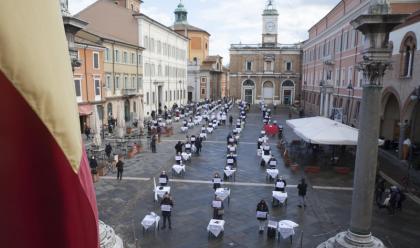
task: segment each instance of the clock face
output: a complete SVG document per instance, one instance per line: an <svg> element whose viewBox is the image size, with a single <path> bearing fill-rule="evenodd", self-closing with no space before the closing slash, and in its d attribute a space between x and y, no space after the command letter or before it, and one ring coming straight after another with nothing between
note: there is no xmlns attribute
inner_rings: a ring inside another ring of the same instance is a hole
<svg viewBox="0 0 420 248"><path fill-rule="evenodd" d="M275 24L272 22L267 22L266 24L266 28L268 32L273 32L275 28Z"/></svg>

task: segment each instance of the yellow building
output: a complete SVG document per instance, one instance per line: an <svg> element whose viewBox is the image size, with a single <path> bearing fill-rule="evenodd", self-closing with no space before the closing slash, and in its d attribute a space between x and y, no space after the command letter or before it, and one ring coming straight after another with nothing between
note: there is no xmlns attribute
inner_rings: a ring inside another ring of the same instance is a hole
<svg viewBox="0 0 420 248"><path fill-rule="evenodd" d="M209 40L210 34L206 31L197 27L188 24L187 20L187 16L188 12L181 2L177 7L174 12L175 16L175 23L171 28L176 32L189 38L190 42L189 43L189 52L188 50L189 58L189 63L198 63L199 66L205 60L209 54Z"/></svg>

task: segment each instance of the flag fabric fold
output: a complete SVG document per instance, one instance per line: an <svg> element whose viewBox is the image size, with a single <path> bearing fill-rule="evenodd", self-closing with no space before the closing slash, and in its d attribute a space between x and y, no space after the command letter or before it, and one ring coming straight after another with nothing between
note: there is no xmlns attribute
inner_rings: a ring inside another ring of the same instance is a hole
<svg viewBox="0 0 420 248"><path fill-rule="evenodd" d="M74 85L64 28L57 1L44 0L34 1L27 1L5 1L0 4L0 186L1 197L0 210L0 243L6 247L62 247L93 248L98 247L98 217L94 190L87 159L81 139Z"/></svg>

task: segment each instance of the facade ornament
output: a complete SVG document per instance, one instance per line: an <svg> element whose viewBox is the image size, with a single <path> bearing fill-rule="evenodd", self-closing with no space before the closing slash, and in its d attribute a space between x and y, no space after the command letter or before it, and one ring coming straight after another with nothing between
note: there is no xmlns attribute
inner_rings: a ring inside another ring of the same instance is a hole
<svg viewBox="0 0 420 248"><path fill-rule="evenodd" d="M387 69L392 69L392 65L391 65L390 61L373 61L370 57L366 56L363 56L363 61L358 64L357 69L361 71L362 71L364 79L366 80L367 84L374 85L382 85L383 78Z"/></svg>

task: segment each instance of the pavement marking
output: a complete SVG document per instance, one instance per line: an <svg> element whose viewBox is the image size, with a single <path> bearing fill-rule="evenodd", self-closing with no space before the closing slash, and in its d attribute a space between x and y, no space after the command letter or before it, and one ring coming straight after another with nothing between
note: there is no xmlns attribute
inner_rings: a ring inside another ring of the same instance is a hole
<svg viewBox="0 0 420 248"><path fill-rule="evenodd" d="M135 177L126 177L124 176L123 180L136 181L147 181L151 180L151 178ZM102 178L100 179L111 180L116 180L116 177L104 176L103 176L99 178Z"/></svg>
<svg viewBox="0 0 420 248"><path fill-rule="evenodd" d="M222 144L226 144L226 142L224 141L217 141L205 140L207 141L203 141L203 143L211 143ZM256 145L256 142L247 142L239 141L239 145L243 144L250 145ZM161 140L161 142L163 141L174 142L183 141L181 140L166 139L162 139L164 140Z"/></svg>
<svg viewBox="0 0 420 248"><path fill-rule="evenodd" d="M221 184L225 185L244 186L270 187L274 187L274 183L269 184L265 183L242 182L224 182ZM203 184L213 184L213 182L209 180L200 180L184 179L180 179L172 178L171 177L170 182L182 183ZM324 186L312 186L313 189L328 190L333 190L350 191L354 189L350 187L346 187ZM136 181L150 181L151 179L152 178L136 177L124 177L123 180ZM109 180L116 180L116 178L114 177L107 176L103 176L102 179ZM297 185L288 185L285 187L290 188L297 188Z"/></svg>

